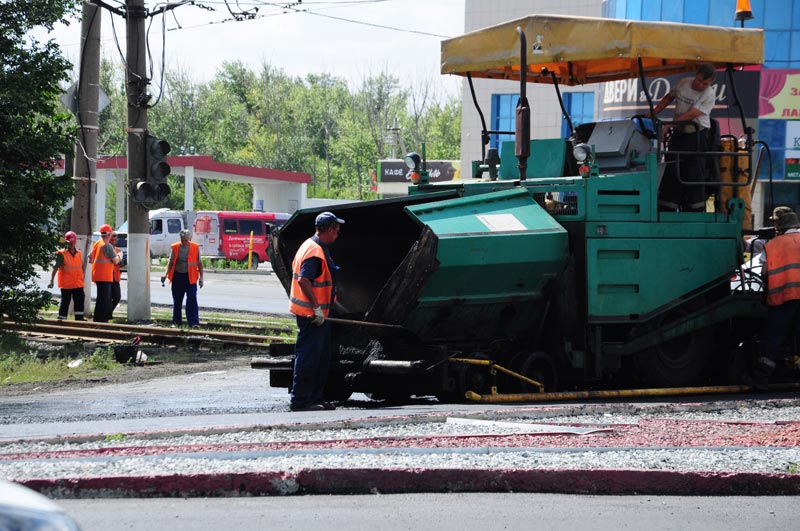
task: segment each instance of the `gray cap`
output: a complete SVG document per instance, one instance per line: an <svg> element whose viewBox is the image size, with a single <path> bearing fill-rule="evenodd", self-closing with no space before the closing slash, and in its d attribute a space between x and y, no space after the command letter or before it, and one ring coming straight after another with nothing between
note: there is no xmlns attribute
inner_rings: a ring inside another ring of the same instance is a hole
<svg viewBox="0 0 800 531"><path fill-rule="evenodd" d="M182 238L191 239L191 235L189 230L187 229L183 229L179 232L179 236Z"/></svg>
<svg viewBox="0 0 800 531"><path fill-rule="evenodd" d="M344 224L345 221L335 216L332 212L327 211L322 213L317 216L315 222L315 226L319 228L325 228L329 227L332 223Z"/></svg>
<svg viewBox="0 0 800 531"><path fill-rule="evenodd" d="M781 212L779 215L775 225L776 230L781 231L787 231L785 230L800 228L800 221L796 213L789 211L791 212Z"/></svg>

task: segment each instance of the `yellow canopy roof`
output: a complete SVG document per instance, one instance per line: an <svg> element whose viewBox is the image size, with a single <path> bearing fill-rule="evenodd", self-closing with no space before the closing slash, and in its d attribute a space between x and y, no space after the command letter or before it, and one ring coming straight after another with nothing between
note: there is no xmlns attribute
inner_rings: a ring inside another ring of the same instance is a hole
<svg viewBox="0 0 800 531"><path fill-rule="evenodd" d="M698 63L709 62L719 69L730 63L736 66L763 64L764 55L764 39L762 29L743 29L661 22L649 22L599 18L550 15L533 15L511 21L442 41L442 73L487 78L520 80L520 41L516 28L521 27L527 37L527 78L529 82L552 83L551 74L542 75L542 68L555 72L559 84L576 85L636 77L638 70L637 59L641 57L646 77L694 71Z"/></svg>

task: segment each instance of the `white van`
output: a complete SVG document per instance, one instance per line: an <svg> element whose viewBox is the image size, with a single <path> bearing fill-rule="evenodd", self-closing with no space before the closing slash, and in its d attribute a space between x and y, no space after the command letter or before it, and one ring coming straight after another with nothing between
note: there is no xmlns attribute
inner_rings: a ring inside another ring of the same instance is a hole
<svg viewBox="0 0 800 531"><path fill-rule="evenodd" d="M168 256L170 252L170 245L180 240L179 234L181 230L189 228L192 226L194 219L194 211L183 211L164 209L150 210L150 234L149 238L150 254L152 258L157 257Z"/></svg>

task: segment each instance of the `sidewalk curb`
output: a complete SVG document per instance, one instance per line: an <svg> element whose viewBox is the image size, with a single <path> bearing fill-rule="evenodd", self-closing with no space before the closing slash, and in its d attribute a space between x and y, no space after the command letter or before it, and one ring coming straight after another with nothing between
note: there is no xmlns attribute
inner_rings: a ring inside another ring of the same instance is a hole
<svg viewBox="0 0 800 531"><path fill-rule="evenodd" d="M669 495L800 495L800 474L674 471L621 469L599 470L566 469L506 470L471 469L357 469L308 469L295 472L253 472L189 475L93 477L16 480L21 484L52 498L98 498L205 497L309 495L314 494L440 493L453 492L507 492L618 495L628 494Z"/></svg>

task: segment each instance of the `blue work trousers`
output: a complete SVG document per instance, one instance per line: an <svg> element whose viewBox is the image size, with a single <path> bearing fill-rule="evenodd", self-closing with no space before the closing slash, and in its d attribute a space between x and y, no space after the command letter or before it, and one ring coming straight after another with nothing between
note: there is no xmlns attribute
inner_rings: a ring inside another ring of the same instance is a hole
<svg viewBox="0 0 800 531"><path fill-rule="evenodd" d="M188 273L183 273L175 272L172 279L171 288L173 299L173 324L182 325L182 308L184 296L186 297L186 318L189 326L199 326L199 312L197 298L197 284L190 284Z"/></svg>
<svg viewBox="0 0 800 531"><path fill-rule="evenodd" d="M789 300L778 306L768 306L762 342L762 355L774 364L782 357L784 343L800 337L800 300Z"/></svg>
<svg viewBox="0 0 800 531"><path fill-rule="evenodd" d="M307 317L296 316L297 325L299 330L295 347L295 355L293 377L293 385L291 395L291 405L300 407L305 405L321 403L324 397L323 393L327 380L331 357L330 349L331 339L331 324L326 321L320 327L311 323L311 319Z"/></svg>
<svg viewBox="0 0 800 531"><path fill-rule="evenodd" d="M93 321L98 322L108 322L111 317L112 282L95 282L97 290L96 304L93 315Z"/></svg>

